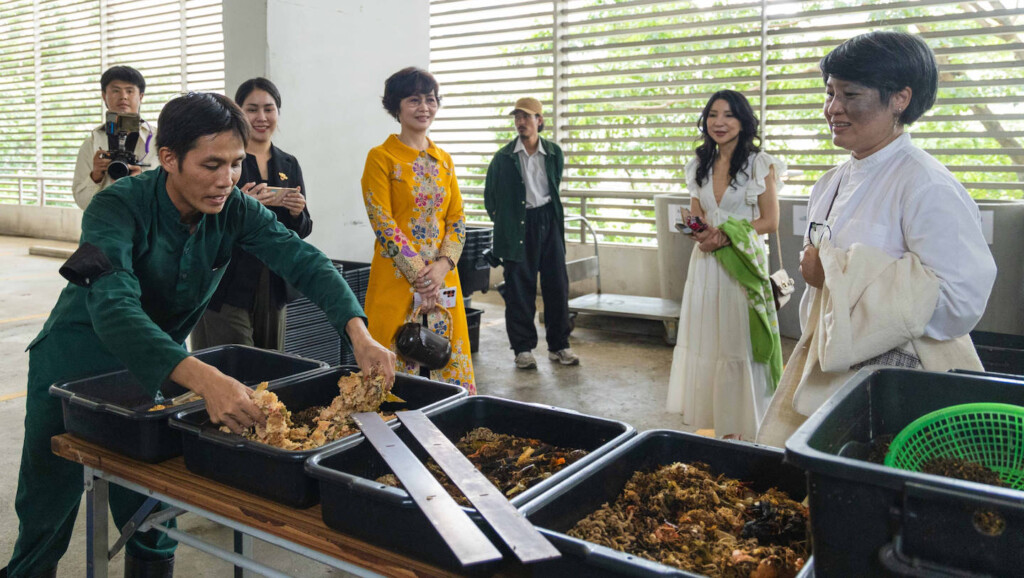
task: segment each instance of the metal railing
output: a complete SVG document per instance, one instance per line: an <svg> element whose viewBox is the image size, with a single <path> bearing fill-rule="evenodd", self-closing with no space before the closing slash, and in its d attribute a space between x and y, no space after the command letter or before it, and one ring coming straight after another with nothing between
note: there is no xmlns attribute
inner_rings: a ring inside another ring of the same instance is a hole
<svg viewBox="0 0 1024 578"><path fill-rule="evenodd" d="M71 188L73 179L69 177L26 175L16 175L0 174L0 205L6 204L27 205L49 207L62 207L75 206Z"/></svg>

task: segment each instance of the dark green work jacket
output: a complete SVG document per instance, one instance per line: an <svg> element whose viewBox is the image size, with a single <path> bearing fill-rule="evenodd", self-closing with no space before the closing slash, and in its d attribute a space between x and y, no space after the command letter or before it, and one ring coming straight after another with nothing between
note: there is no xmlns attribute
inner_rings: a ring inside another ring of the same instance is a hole
<svg viewBox="0 0 1024 578"><path fill-rule="evenodd" d="M165 185L167 174L161 169L122 179L95 196L83 216L80 246L97 246L109 262L108 272L91 275L81 286L71 283L64 289L42 330L31 344L30 371L67 378L124 368L129 369L150 393L155 393L174 368L189 354L182 345L206 307L224 272L235 246L257 257L320 306L342 336L349 319L365 316L353 292L323 253L284 227L270 210L235 188L219 214L203 216L192 232L169 198Z"/></svg>
<svg viewBox="0 0 1024 578"><path fill-rule="evenodd" d="M525 217L526 213L526 189L518 155L514 152L518 137L497 152L489 165L485 181L484 198L486 210L494 224L493 241L493 252L498 258L516 262L524 260ZM561 236L564 244L563 210L559 195L559 190L564 164L563 154L558 145L542 138L540 140L545 152L545 170Z"/></svg>

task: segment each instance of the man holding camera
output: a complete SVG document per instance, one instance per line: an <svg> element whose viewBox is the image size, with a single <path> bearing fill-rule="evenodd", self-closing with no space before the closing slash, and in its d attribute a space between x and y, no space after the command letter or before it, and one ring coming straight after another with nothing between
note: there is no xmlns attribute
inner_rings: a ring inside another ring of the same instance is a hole
<svg viewBox="0 0 1024 578"><path fill-rule="evenodd" d="M537 99L527 97L518 100L512 113L519 137L498 151L488 167L484 193L485 207L494 225L493 254L504 262L506 326L517 369L535 369L537 364L531 350L537 346L538 338L534 322L537 278L540 274L549 359L565 365L579 365L579 358L569 347L568 279L565 260L563 210L558 193L564 165L564 157L559 146L538 136L544 127L541 104Z"/></svg>
<svg viewBox="0 0 1024 578"><path fill-rule="evenodd" d="M126 147L116 159L112 159L111 151L117 151L117 143L112 148L109 133L110 123L105 123L96 128L84 141L79 150L72 187L75 202L84 211L95 194L109 186L122 175L126 167L128 176L133 176L141 173L145 165L156 166L154 147L156 131L149 123L137 118L145 89L145 79L136 69L126 66L114 66L105 71L101 78L101 95L107 110L138 122L137 137L129 136L121 146ZM124 164L118 167L123 172L109 171L112 160ZM130 155L134 155L134 159L124 162Z"/></svg>

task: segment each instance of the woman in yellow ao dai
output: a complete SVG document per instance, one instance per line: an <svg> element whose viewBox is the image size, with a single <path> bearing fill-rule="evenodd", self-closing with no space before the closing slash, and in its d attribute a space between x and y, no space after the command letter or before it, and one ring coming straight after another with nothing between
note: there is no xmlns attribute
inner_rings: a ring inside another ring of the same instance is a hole
<svg viewBox="0 0 1024 578"><path fill-rule="evenodd" d="M361 183L366 210L377 241L371 267L365 309L369 322L369 330L374 339L395 349L394 336L400 326L411 319L417 293L427 314L428 327L435 333L451 337L452 357L446 367L430 371L430 378L464 387L472 394L476 393L465 310L456 266L465 242L464 209L451 157L425 136L439 105L438 84L428 72L409 67L390 77L385 85L384 106L401 124L401 134L389 136L383 144L369 151ZM428 306L443 302L442 288L455 288L455 304L448 307L451 317L451 328L447 316ZM419 374L419 366L398 357L396 369L404 373Z"/></svg>

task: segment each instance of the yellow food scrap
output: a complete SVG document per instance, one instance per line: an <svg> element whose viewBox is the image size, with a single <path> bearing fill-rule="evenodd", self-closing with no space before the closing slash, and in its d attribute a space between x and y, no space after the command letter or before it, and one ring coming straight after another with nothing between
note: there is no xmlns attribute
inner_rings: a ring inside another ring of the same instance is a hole
<svg viewBox="0 0 1024 578"><path fill-rule="evenodd" d="M339 393L328 406L323 408L313 421L317 426L310 432L310 426L296 425L292 420L292 414L273 392L267 391L267 383L263 382L255 389L252 400L267 418L264 425L253 425L241 434L248 439L288 450L303 450L315 448L359 431L350 416L354 413L366 411L377 411L383 401L404 402L399 398L390 393L390 388L385 388L385 378L379 375L363 376L359 371L340 378L338 382ZM221 427L221 431L230 432L229 428Z"/></svg>

